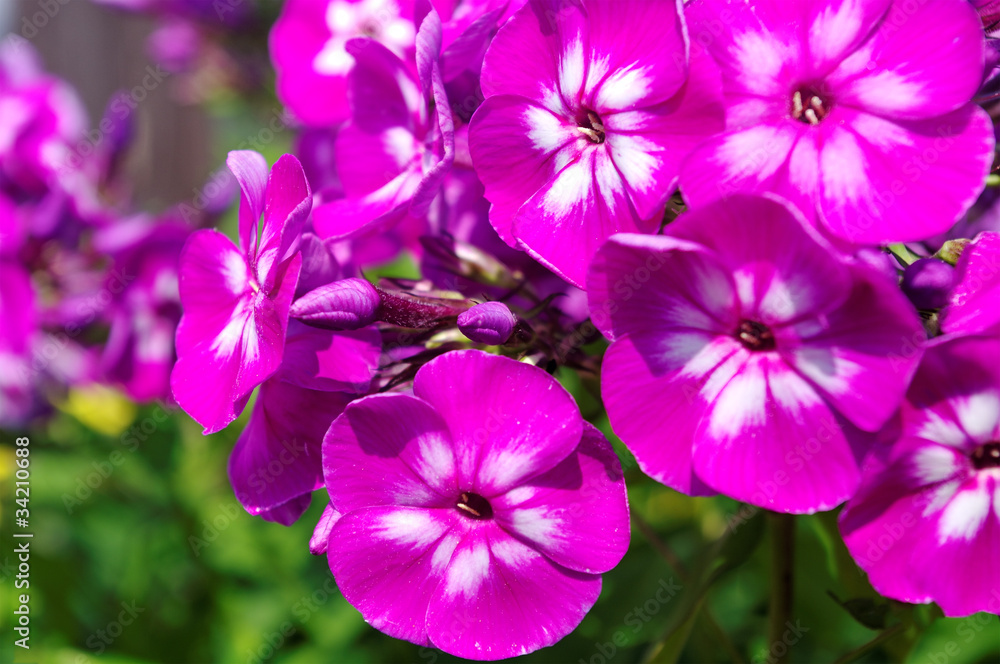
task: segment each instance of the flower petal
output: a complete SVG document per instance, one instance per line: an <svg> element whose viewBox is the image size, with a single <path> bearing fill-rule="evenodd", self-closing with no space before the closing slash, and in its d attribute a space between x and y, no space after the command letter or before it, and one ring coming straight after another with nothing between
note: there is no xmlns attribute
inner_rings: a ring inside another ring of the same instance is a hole
<svg viewBox="0 0 1000 664"><path fill-rule="evenodd" d="M882 426L899 406L920 360L926 335L916 312L895 285L873 270L857 265L849 267L855 281L843 306L828 310L817 325L815 320L802 322L799 340L791 346L779 345L782 357L813 384L831 405L862 430L874 431Z"/></svg>
<svg viewBox="0 0 1000 664"><path fill-rule="evenodd" d="M636 217L620 174L603 145L585 150L580 159L566 166L522 206L514 220L514 235L526 251L544 265L572 284L583 288L587 268L598 248L612 235L619 232L652 232L659 224L659 219L641 220Z"/></svg>
<svg viewBox="0 0 1000 664"><path fill-rule="evenodd" d="M850 424L837 417L817 392L773 353L752 353L747 362L718 392L696 435L692 454L694 470L707 484L733 498L772 510L790 513L809 513L831 509L852 495L860 478L859 461L852 447L863 440Z"/></svg>
<svg viewBox="0 0 1000 664"><path fill-rule="evenodd" d="M578 446L582 433L582 419L575 401L556 380L540 368L480 351L470 350L452 352L434 359L419 370L414 380L414 394L432 407L447 424L454 446L460 490L472 490L488 499L516 486L526 479L551 469L571 454Z"/></svg>
<svg viewBox="0 0 1000 664"><path fill-rule="evenodd" d="M535 477L491 501L496 521L503 529L532 546L558 564L578 572L599 573L608 571L618 564L628 547L629 539L629 515L623 475L618 457L602 434L586 422L582 441L576 451L550 471Z"/></svg>
<svg viewBox="0 0 1000 664"><path fill-rule="evenodd" d="M366 622L390 636L422 645L430 645L428 637L428 608L462 534L462 517L454 510L434 510L411 507L380 506L354 510L340 518L331 531L327 548L328 561L338 587L347 601L360 611Z"/></svg>
<svg viewBox="0 0 1000 664"><path fill-rule="evenodd" d="M733 333L739 324L735 285L728 271L713 253L696 244L677 238L622 233L614 236L603 245L592 262L587 285L592 321L610 338L630 333L640 333L653 329L693 329L725 334Z"/></svg>
<svg viewBox="0 0 1000 664"><path fill-rule="evenodd" d="M731 372L739 350L736 342L728 337L716 337L697 331L674 331L666 340L652 335L626 336L613 343L605 355L602 377L602 395L613 429L635 456L643 472L664 484L689 495L712 495L716 492L695 474L692 464L692 450L695 434L707 411L708 402L702 395L707 383L718 371ZM636 394L649 395L646 399L636 398Z"/></svg>
<svg viewBox="0 0 1000 664"><path fill-rule="evenodd" d="M825 136L820 157L822 188L818 202L824 223L831 233L850 242L877 244L924 239L947 230L972 205L982 189L993 159L995 139L988 116L982 109L970 105L949 114L925 120L892 122L861 112L841 107L838 122L819 124Z"/></svg>
<svg viewBox="0 0 1000 664"><path fill-rule="evenodd" d="M927 0L916 5L893 1L886 16L870 39L848 57L825 79L837 103L892 118L929 118L954 111L967 104L980 86L984 64L985 48L982 24L970 3L947 0Z"/></svg>
<svg viewBox="0 0 1000 664"><path fill-rule="evenodd" d="M513 219L519 208L548 182L550 178L578 155L580 146L587 140L564 120L547 109L522 97L501 95L487 98L473 117L470 127L470 149L477 174L485 187L485 196L492 204L489 216L491 223L508 245L516 246L517 242L513 235ZM518 163L518 168L510 168L511 159Z"/></svg>
<svg viewBox="0 0 1000 664"><path fill-rule="evenodd" d="M241 189L241 198L239 214L239 231L240 247L244 255L250 255L256 246L258 224L265 206L265 197L269 171L266 159L259 153L248 150L230 151L227 160L227 165L237 179Z"/></svg>
<svg viewBox="0 0 1000 664"><path fill-rule="evenodd" d="M412 396L399 394L381 394L363 398L350 404L342 415L334 421L324 439L322 452L324 479L334 507L342 513L377 505L401 505L454 508L461 490L456 483L456 463L447 426L430 405Z"/></svg>
<svg viewBox="0 0 1000 664"><path fill-rule="evenodd" d="M337 392L323 392L305 389L277 379L270 379L262 385L247 425L241 434L229 458L228 475L238 500L249 513L256 515L322 487L321 444L329 425L343 410L354 395Z"/></svg>
<svg viewBox="0 0 1000 664"><path fill-rule="evenodd" d="M593 605L600 593L601 581L599 576L570 571L555 564L536 550L514 539L491 521L472 530L454 551L442 582L432 597L426 614L430 641L439 648L456 656L481 660L497 660L528 653L553 644L571 632Z"/></svg>
<svg viewBox="0 0 1000 664"><path fill-rule="evenodd" d="M280 268L298 249L302 230L308 219L312 204L312 194L301 165L294 155L285 154L272 167L268 181L261 233L257 249L254 253L254 267L264 293L270 293Z"/></svg>

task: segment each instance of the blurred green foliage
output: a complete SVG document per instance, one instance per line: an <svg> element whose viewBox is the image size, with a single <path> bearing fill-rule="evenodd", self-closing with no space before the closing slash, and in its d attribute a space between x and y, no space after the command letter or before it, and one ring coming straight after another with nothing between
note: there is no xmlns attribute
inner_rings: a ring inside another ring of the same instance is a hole
<svg viewBox="0 0 1000 664"><path fill-rule="evenodd" d="M440 664L457 661L448 655L388 638L373 630L338 593L323 557L310 556L306 545L326 500L320 492L306 515L290 529L249 516L236 503L226 475L226 459L247 415L222 433L206 437L184 413L167 414L160 406L135 407L106 391L74 397L51 420L30 432L31 488L31 651L14 648L13 615L17 593L12 584L17 565L13 541L14 437L25 432L1 432L3 540L0 565L3 578L2 661L66 664L144 662L243 663L359 663L406 662ZM575 632L555 646L522 658L524 662L637 662L642 660L696 662L763 662L776 651L767 644L769 544L761 513L724 498L688 498L644 478L628 456L624 458L635 519L631 550L620 565L605 577L601 599ZM795 602L792 613L792 662L832 662L878 637L880 632L862 625L842 604L871 612L893 632L854 661L947 664L997 661L1000 647L997 616L982 614L964 619L943 619L935 608L878 600L838 539L833 514L797 518ZM586 381L563 374L588 413L603 425ZM970 570L941 570L962 575Z"/></svg>

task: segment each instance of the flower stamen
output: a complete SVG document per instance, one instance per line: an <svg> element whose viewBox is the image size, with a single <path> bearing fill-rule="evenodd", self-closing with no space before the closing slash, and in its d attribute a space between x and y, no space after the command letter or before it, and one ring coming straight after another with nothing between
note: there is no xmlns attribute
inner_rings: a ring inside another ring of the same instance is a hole
<svg viewBox="0 0 1000 664"><path fill-rule="evenodd" d="M578 130L589 138L591 142L597 144L602 144L605 140L605 129L603 123L598 115L593 111L587 110L587 119L578 121Z"/></svg>
<svg viewBox="0 0 1000 664"><path fill-rule="evenodd" d="M996 441L986 443L976 448L971 455L971 460L974 467L978 470L1000 467L1000 441Z"/></svg>
<svg viewBox="0 0 1000 664"><path fill-rule="evenodd" d="M456 506L460 510L471 519L484 520L492 518L493 514L492 507L487 499L477 494L469 492L462 492Z"/></svg>
<svg viewBox="0 0 1000 664"><path fill-rule="evenodd" d="M760 322L748 320L743 320L740 325L735 335L749 351L766 351L775 349L775 338L773 333L770 328Z"/></svg>
<svg viewBox="0 0 1000 664"><path fill-rule="evenodd" d="M830 113L831 103L819 93L809 88L802 88L793 93L791 101L791 115L795 119L813 126L817 125Z"/></svg>

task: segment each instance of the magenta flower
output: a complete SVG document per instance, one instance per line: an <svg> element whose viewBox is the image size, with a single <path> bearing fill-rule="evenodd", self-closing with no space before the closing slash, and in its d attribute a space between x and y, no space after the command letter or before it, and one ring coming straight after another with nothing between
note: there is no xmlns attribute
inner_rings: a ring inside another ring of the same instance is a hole
<svg viewBox="0 0 1000 664"><path fill-rule="evenodd" d="M1000 338L964 338L932 345L927 351L902 406L898 436L890 446L867 460L859 489L840 516L840 527L849 550L878 592L890 598L916 603L937 602L946 616L965 616L982 610L1000 614L1000 567L995 562L1000 543L1000 370L995 359L1000 355Z"/></svg>
<svg viewBox="0 0 1000 664"><path fill-rule="evenodd" d="M278 369L284 348L289 309L302 262L298 250L300 234L311 207L311 194L302 169L296 158L287 154L276 162L269 176L266 162L261 155L248 151L233 151L226 160L242 188L239 229L240 248L217 230L196 231L185 244L180 263L180 299L184 311L176 336L178 359L170 379L175 400L189 415L205 427L206 434L221 430L242 412L252 390ZM261 214L264 220L258 231Z"/></svg>
<svg viewBox="0 0 1000 664"><path fill-rule="evenodd" d="M970 101L982 80L985 38L975 10L965 0L932 0L916 3L886 0L807 0L802 2L702 0L689 8L692 35L705 43L721 68L726 108L726 129L693 152L682 168L680 185L686 199L695 206L734 192L776 193L795 203L809 220L816 216L821 226L832 235L852 243L877 243L922 239L946 230L971 206L982 189L993 157L994 139L988 115Z"/></svg>
<svg viewBox="0 0 1000 664"><path fill-rule="evenodd" d="M441 24L436 12L431 11L421 24L417 39L416 61L418 76L414 77L404 62L378 42L361 39L353 40L347 45L356 60L349 77L353 119L338 133L335 146L336 161L344 198L319 201L312 216L317 234L325 238L341 239L374 230L386 230L406 219L423 219L454 159L454 125L440 70Z"/></svg>
<svg viewBox="0 0 1000 664"><path fill-rule="evenodd" d="M334 422L323 443L324 478L332 501L320 530L330 528L326 554L339 588L370 624L393 637L435 647L460 657L495 660L526 653L553 644L574 629L596 600L601 588L600 574L617 565L629 542L628 510L620 464L606 439L583 419L569 394L542 369L478 351L455 351L425 364L416 375L413 395L381 394L356 401Z"/></svg>
<svg viewBox="0 0 1000 664"><path fill-rule="evenodd" d="M371 38L405 60L412 61L415 47L414 0L290 0L284 6L270 36L270 50L277 74L277 91L283 102L306 124L312 126L327 126L346 120L351 115L348 100L348 75L356 60L346 45L352 39L362 37Z"/></svg>
<svg viewBox="0 0 1000 664"><path fill-rule="evenodd" d="M658 481L691 495L717 492L776 511L804 513L830 509L853 494L859 480L859 458L871 432L880 428L898 407L918 360L924 333L915 311L892 282L865 264L843 262L813 236L801 217L774 200L739 195L684 214L668 227L671 236L615 235L597 254L588 281L592 319L613 341L603 361L602 391L612 427L634 453L642 469Z"/></svg>
<svg viewBox="0 0 1000 664"><path fill-rule="evenodd" d="M36 339L39 335L35 297L29 273L16 263L8 261L0 253L0 317L5 323L0 329L0 427L10 427L23 426L36 409L37 400L33 362Z"/></svg>
<svg viewBox="0 0 1000 664"><path fill-rule="evenodd" d="M947 306L941 311L941 326L943 331L954 334L976 334L1000 331L1000 247L1000 232L982 232L963 251L956 266L955 285L950 293Z"/></svg>
<svg viewBox="0 0 1000 664"><path fill-rule="evenodd" d="M185 223L169 215L155 222L143 217L120 221L96 232L94 242L95 248L114 259L105 287L113 298L104 315L110 325L107 341L102 348L99 368L104 381L121 386L131 398L138 401L165 400L170 398L170 376L176 357L174 339L181 312L178 284L179 257L191 230Z"/></svg>
<svg viewBox="0 0 1000 664"><path fill-rule="evenodd" d="M664 203L676 187L680 161L700 142L724 127L717 71L708 56L696 51L688 58L689 45L679 3L660 0L586 0L580 3L564 3L557 0L532 0L501 28L486 55L481 84L486 98L470 125L470 147L475 167L491 203L490 220L502 238L527 252L575 286L583 286L589 261L603 241L616 232L654 232L661 226Z"/></svg>

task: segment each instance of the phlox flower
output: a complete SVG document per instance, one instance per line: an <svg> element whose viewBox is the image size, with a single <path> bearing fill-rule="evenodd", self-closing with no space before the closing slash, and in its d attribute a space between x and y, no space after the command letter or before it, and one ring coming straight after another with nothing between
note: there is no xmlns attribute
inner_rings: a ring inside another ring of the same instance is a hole
<svg viewBox="0 0 1000 664"><path fill-rule="evenodd" d="M470 124L470 148L474 166L491 203L490 220L504 241L525 251L571 283L582 288L588 263L602 242L615 232L654 232L661 227L664 204L676 187L680 161L700 142L724 127L717 69L706 54L689 46L680 2L663 0L531 0L500 29L486 53L481 84L486 98Z"/></svg>
<svg viewBox="0 0 1000 664"><path fill-rule="evenodd" d="M668 226L669 236L616 235L597 253L589 275L588 291L593 322L613 341L602 362L602 393L612 427L634 454L645 473L673 488L693 495L717 492L776 511L801 513L830 509L851 496L858 484L860 460L872 432L878 430L898 407L917 363L925 334L915 310L886 275L860 262L843 262L794 210L774 200L738 195L684 214Z"/></svg>
<svg viewBox="0 0 1000 664"><path fill-rule="evenodd" d="M313 199L299 162L291 155L282 156L268 174L267 163L260 154L248 151L233 151L227 161L242 189L239 220L239 248L221 232L211 229L196 232L187 240L180 259L179 286L183 315L177 330L176 343L178 359L171 376L171 387L176 401L189 415L205 427L205 434L221 430L241 413L253 389L278 370L284 349L289 308L295 291L302 260L298 250L302 227L306 223Z"/></svg>
<svg viewBox="0 0 1000 664"><path fill-rule="evenodd" d="M607 440L582 418L571 396L550 375L536 367L477 351L454 351L430 361L417 372L412 394L379 394L355 401L334 421L323 443L324 478L332 501L310 545L313 551L326 551L331 569L342 593L374 627L394 637L438 648L459 657L494 660L520 655L553 644L574 629L599 596L602 572L610 570L623 556L629 541L628 510L620 464Z"/></svg>
<svg viewBox="0 0 1000 664"><path fill-rule="evenodd" d="M190 227L171 214L154 221L141 216L110 225L96 232L94 242L96 248L113 259L105 289L114 296L103 316L109 321L108 339L102 348L99 368L104 381L121 386L130 397L138 401L165 400L170 397L170 374L175 361L174 337L181 314L178 280L179 259L183 247L190 234Z"/></svg>
<svg viewBox="0 0 1000 664"><path fill-rule="evenodd" d="M693 38L706 44L721 69L726 111L726 130L697 147L681 168L680 189L693 207L736 192L777 194L791 201L833 237L856 244L921 240L946 230L971 206L982 189L993 158L994 138L989 116L971 101L982 80L985 47L982 25L968 0L930 0L915 3L902 0L698 0L687 9Z"/></svg>
<svg viewBox="0 0 1000 664"><path fill-rule="evenodd" d="M890 445L867 459L859 490L840 515L840 527L847 547L878 592L890 598L916 603L937 602L946 616L964 616L984 610L1000 615L1000 567L995 563L1000 544L1000 372L996 359L1000 354L1000 337L962 338L932 345L926 352L902 406Z"/></svg>
<svg viewBox="0 0 1000 664"><path fill-rule="evenodd" d="M277 92L282 101L308 126L327 126L346 120L350 116L348 75L355 63L355 57L347 48L348 41L355 38L370 38L405 60L412 60L415 46L414 0L288 0L273 28L269 39L271 55L277 71Z"/></svg>
<svg viewBox="0 0 1000 664"><path fill-rule="evenodd" d="M368 39L353 40L347 44L356 61L348 77L351 91L352 118L336 135L335 158L343 197L329 199L323 191L312 215L317 234L324 238L343 239L369 231L388 229L406 219L422 221L454 159L454 126L440 71L441 25L437 12L431 11L422 22L417 36L416 77L406 63L378 42Z"/></svg>

